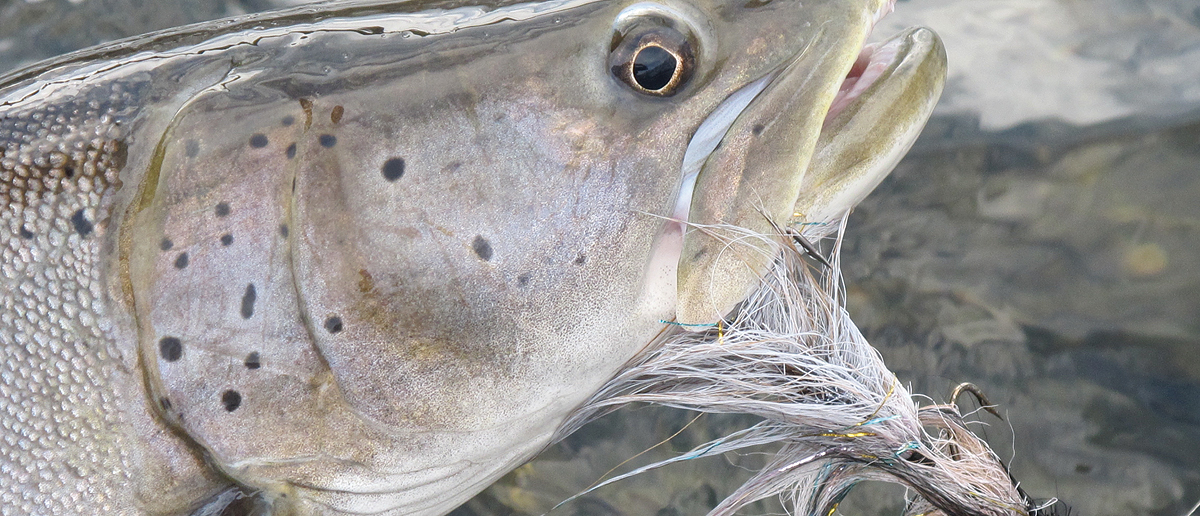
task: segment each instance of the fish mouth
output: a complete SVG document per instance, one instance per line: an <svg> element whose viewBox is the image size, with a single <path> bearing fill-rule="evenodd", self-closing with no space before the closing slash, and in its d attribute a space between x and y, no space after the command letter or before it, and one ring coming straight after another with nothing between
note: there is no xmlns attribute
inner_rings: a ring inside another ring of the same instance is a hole
<svg viewBox="0 0 1200 516"><path fill-rule="evenodd" d="M842 217L882 181L917 139L941 93L945 81L946 55L939 38L929 29L914 26L883 42L850 47L833 32L818 32L809 45L785 65L734 92L699 126L684 157L683 184L673 215L693 227L735 226L768 235L776 225L802 224L804 236L818 238L837 229ZM762 246L732 252L728 244L707 230L686 232L679 270L677 322L692 325L711 323L729 312L758 281L774 253Z"/></svg>
<svg viewBox="0 0 1200 516"><path fill-rule="evenodd" d="M899 39L893 39L884 43L874 43L865 45L841 85L826 115L826 122L834 118L884 76L887 71L898 59L900 47L903 41Z"/></svg>
<svg viewBox="0 0 1200 516"><path fill-rule="evenodd" d="M880 183L912 146L931 114L944 86L946 67L945 51L937 35L925 27L911 27L883 42L864 45L841 84L822 122L821 133L805 174L791 216L801 222L817 223L811 229L815 234L833 230L834 224Z"/></svg>
<svg viewBox="0 0 1200 516"><path fill-rule="evenodd" d="M893 38L887 42L864 44L856 60L842 83L826 117L827 121L841 111L851 102L858 97L872 84L883 76L886 69L897 58L899 47L898 42ZM871 21L869 33L873 34L875 28L880 20L894 11L896 0L885 0L883 4L874 12Z"/></svg>
<svg viewBox="0 0 1200 516"><path fill-rule="evenodd" d="M928 29L921 27L912 27L883 42L864 44L840 85L827 110L821 128L822 137L846 124L832 124L843 112L854 118L864 104L891 102L897 100L877 93L879 86L894 79L898 82L911 82L914 75L921 72L911 69L929 61L941 61L941 75L944 75L944 52L936 35ZM688 221L697 177L709 157L725 138L730 129L741 115L762 99L763 94L771 90L775 81L785 71L786 65L744 85L727 97L700 125L689 142L681 168L682 184L671 217L681 222ZM935 100L940 94L941 82L929 87L928 97ZM890 11L895 2L887 2L877 13L877 19ZM914 125L919 128L923 126L928 113L924 113ZM808 52L803 51L789 65L798 61ZM902 119L897 125L903 125L910 120ZM888 123L892 120L877 120L876 123ZM819 142L817 154L823 147Z"/></svg>

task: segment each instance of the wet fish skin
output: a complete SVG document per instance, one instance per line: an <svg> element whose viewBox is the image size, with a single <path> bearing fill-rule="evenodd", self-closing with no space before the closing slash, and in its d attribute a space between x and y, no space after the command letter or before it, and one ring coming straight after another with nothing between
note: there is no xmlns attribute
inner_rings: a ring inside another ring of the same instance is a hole
<svg viewBox="0 0 1200 516"><path fill-rule="evenodd" d="M111 231L111 204L101 201L123 187L120 175L128 150L107 109L89 106L89 99L81 98L74 102L48 106L26 115L4 110L0 123L4 147L0 156L3 249L3 306L0 317L3 328L4 363L0 381L0 401L6 410L2 417L5 488L0 491L0 505L6 514L162 513L191 505L221 481L195 450L165 426L146 401L140 362L135 346L114 346L115 342L135 342L120 314L112 312L107 300L118 294L104 278L115 265L104 257L113 255L113 243L101 238ZM130 92L110 91L95 102L128 102ZM53 144L37 144L49 136L58 137ZM63 126L75 129L62 135Z"/></svg>
<svg viewBox="0 0 1200 516"><path fill-rule="evenodd" d="M391 16L392 2L308 15L304 10L169 32L71 56L15 74L0 87L0 185L7 208L0 213L3 266L3 463L8 467L0 505L23 514L175 514L187 512L236 483L260 491L279 513L384 512L442 514L544 446L560 421L675 317L675 273L683 227L665 220L679 200L680 163L696 128L734 91L792 61L818 25L833 55L805 87L834 92L881 1L666 3L653 12L695 32L697 71L681 93L669 98L642 97L608 75L614 22L630 3L580 0Z"/></svg>

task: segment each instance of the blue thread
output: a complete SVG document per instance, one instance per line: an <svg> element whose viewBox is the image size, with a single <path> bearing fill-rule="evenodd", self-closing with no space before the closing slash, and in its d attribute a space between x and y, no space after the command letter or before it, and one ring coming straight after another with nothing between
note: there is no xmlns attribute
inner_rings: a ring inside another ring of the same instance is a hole
<svg viewBox="0 0 1200 516"><path fill-rule="evenodd" d="M671 321L664 320L660 320L659 323L681 326L709 327L716 327L720 323L682 323Z"/></svg>
<svg viewBox="0 0 1200 516"><path fill-rule="evenodd" d="M833 467L833 462L826 462L822 468L821 472L816 478L813 485L814 489L815 490L819 491L819 486L828 478L829 474Z"/></svg>
<svg viewBox="0 0 1200 516"><path fill-rule="evenodd" d="M919 448L919 442L915 441L910 441L901 447L893 454L893 458L899 458L899 455L907 451L914 450Z"/></svg>
<svg viewBox="0 0 1200 516"><path fill-rule="evenodd" d="M879 417L860 424L859 426L866 426L896 419L900 417L898 414L890 416L883 417Z"/></svg>
<svg viewBox="0 0 1200 516"><path fill-rule="evenodd" d="M719 440L714 442L714 443L702 450L697 451L695 454L689 454L692 456L683 456L678 460L690 460L698 458L706 455L709 451L723 443L724 439Z"/></svg>

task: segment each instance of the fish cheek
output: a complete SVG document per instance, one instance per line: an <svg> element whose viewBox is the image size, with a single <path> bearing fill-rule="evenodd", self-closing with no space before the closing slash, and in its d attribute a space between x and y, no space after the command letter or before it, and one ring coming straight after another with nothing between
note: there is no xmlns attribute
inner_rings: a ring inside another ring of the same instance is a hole
<svg viewBox="0 0 1200 516"><path fill-rule="evenodd" d="M509 266L525 259L540 264L540 249L519 244L530 237L528 215L522 220L520 238L507 231L509 216L494 209L535 204L536 198L503 177L527 168L518 163L498 163L497 155L486 153L487 140L472 133L471 123L448 116L445 121L417 122L399 115L371 119L355 117L357 102L342 100L345 110L334 148L314 147L298 176L295 252L297 282L318 346L352 407L387 425L456 430L486 428L505 415L474 404L525 365L510 337L520 333L512 316L504 317L510 291L521 287L519 277L530 269ZM509 199L490 198L481 192L489 181L507 184ZM341 323L337 332L324 323L334 317ZM572 253L559 270L577 272L577 267L568 267Z"/></svg>

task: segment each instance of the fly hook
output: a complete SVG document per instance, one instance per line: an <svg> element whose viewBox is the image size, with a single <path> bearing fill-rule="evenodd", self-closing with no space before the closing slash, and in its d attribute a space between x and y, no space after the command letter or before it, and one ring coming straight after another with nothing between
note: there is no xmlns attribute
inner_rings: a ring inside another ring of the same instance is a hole
<svg viewBox="0 0 1200 516"><path fill-rule="evenodd" d="M979 387L969 382L964 382L953 388L949 401L957 407L957 400L964 392L968 392L973 395L983 409L991 413L1001 420L1004 420L1003 416L995 410L994 406L983 393Z"/></svg>

